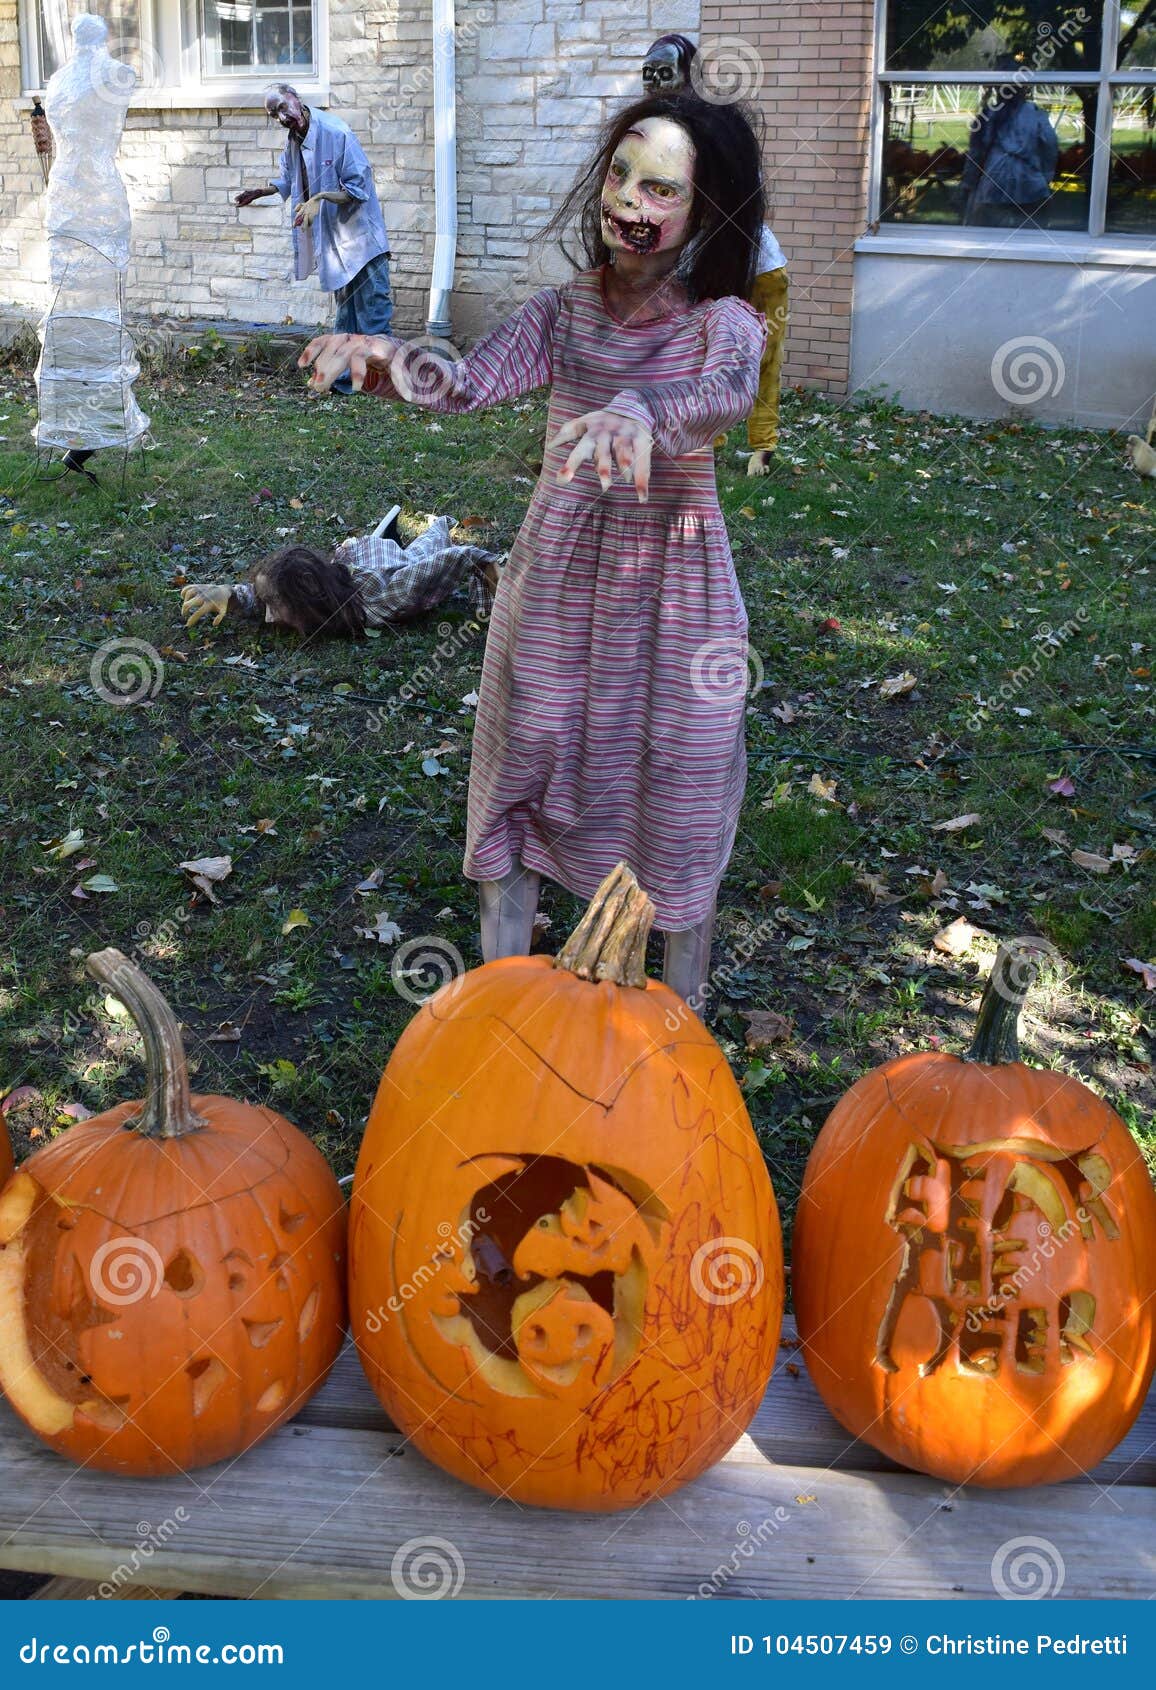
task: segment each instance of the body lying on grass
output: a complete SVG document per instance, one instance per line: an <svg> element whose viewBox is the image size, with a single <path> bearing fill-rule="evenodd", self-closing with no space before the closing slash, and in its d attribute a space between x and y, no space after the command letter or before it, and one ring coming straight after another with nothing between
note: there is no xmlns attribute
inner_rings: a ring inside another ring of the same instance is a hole
<svg viewBox="0 0 1156 1690"><path fill-rule="evenodd" d="M309 636L320 634L359 638L366 629L406 621L446 601L465 577L474 614L486 614L496 586L501 556L471 545L456 545L449 540L454 517L432 517L426 531L406 546L381 531L346 540L329 553L303 545L288 546L254 563L248 582L228 584L187 584L182 590L182 617L190 628L209 616L217 627L228 615L258 620Z"/></svg>

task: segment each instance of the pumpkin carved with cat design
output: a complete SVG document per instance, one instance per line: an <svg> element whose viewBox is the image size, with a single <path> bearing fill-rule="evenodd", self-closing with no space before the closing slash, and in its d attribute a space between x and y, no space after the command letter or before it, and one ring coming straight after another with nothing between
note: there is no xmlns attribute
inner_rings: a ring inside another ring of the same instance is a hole
<svg viewBox="0 0 1156 1690"><path fill-rule="evenodd" d="M622 1509L672 1491L703 1472L740 1437L761 1399L775 1355L782 1309L781 1243L773 1191L738 1088L717 1042L674 993L642 972L653 907L621 865L597 893L587 916L557 961L539 956L502 959L455 980L423 1005L394 1051L381 1083L359 1158L351 1211L351 1321L367 1375L396 1423L425 1454L462 1480L522 1502L587 1510Z"/></svg>

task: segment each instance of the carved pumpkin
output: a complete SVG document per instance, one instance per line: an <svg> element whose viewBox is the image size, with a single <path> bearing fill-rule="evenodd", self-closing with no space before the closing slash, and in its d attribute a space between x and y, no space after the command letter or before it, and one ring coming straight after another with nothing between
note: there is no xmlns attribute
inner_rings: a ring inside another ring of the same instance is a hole
<svg viewBox="0 0 1156 1690"><path fill-rule="evenodd" d="M294 1126L269 1110L217 1096L190 1097L179 1026L161 995L129 960L111 948L88 957L88 971L128 1008L145 1039L148 1096L76 1125L28 1158L0 1196L0 1388L27 1426L55 1450L85 1465L138 1475L193 1469L240 1453L290 1417L322 1383L340 1347L343 1327L344 1210L340 1190L324 1158Z"/></svg>
<svg viewBox="0 0 1156 1690"><path fill-rule="evenodd" d="M400 1040L383 1075L362 1146L350 1211L352 1326L368 1377L395 1422L427 1456L464 1481L521 1502L585 1510L619 1510L672 1491L701 1473L736 1441L760 1402L775 1357L782 1307L781 1240L773 1191L740 1093L718 1044L672 990L646 978L642 962L654 908L623 864L601 886L581 925L556 961L540 956L502 959L452 982L424 1004Z"/></svg>
<svg viewBox="0 0 1156 1690"><path fill-rule="evenodd" d="M792 1289L809 1375L842 1426L900 1463L956 1483L1009 1487L1052 1482L1090 1471L1123 1437L1142 1406L1156 1363L1156 1197L1139 1149L1114 1111L1076 1079L1020 1062L1016 1022L1037 961L1023 944L1016 951L1002 946L982 1000L975 1039L965 1059L941 1052L906 1055L862 1077L836 1106L815 1143L805 1172L794 1241Z"/></svg>

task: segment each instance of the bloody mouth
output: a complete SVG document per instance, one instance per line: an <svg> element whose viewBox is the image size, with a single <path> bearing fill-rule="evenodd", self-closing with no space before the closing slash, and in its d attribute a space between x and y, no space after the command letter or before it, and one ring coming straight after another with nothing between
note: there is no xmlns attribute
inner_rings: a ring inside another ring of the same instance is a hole
<svg viewBox="0 0 1156 1690"><path fill-rule="evenodd" d="M644 254L654 251L658 244L660 235L660 227L647 219L631 220L623 220L603 208L603 220L626 246L637 253Z"/></svg>

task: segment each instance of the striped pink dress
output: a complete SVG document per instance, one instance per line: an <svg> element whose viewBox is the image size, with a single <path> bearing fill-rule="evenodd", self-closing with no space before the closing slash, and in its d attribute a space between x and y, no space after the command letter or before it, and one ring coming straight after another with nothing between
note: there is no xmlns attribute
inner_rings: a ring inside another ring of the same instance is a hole
<svg viewBox="0 0 1156 1690"><path fill-rule="evenodd" d="M406 355L403 382L418 402L443 411L469 411L551 385L547 441L571 418L608 408L645 422L655 435L649 501L640 505L632 485L617 479L605 493L588 462L567 486L555 481L570 447L547 449L533 498L505 569L491 617L473 743L464 873L476 880L498 880L519 862L588 897L619 859L626 859L655 902L659 927L679 931L708 915L733 845L745 781L746 617L716 491L712 444L716 434L746 417L755 399L765 323L748 305L734 298L705 302L659 320L634 326L609 315L598 270L559 288L541 291L458 363L431 372L419 351ZM395 391L386 377L370 390Z"/></svg>

